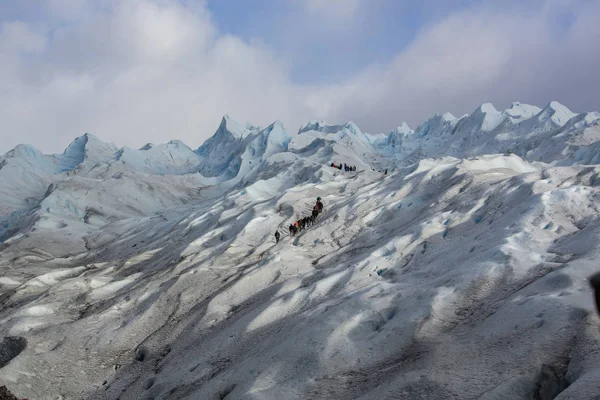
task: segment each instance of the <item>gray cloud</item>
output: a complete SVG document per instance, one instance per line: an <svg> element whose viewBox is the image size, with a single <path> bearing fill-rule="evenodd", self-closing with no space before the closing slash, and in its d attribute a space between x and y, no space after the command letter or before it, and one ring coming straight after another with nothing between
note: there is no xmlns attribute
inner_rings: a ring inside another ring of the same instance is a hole
<svg viewBox="0 0 600 400"><path fill-rule="evenodd" d="M280 118L292 132L309 119L321 118L334 122L354 121L366 132L388 131L404 120L414 125L435 113L451 112L457 115L472 111L479 103L491 101L501 108L516 100L541 105L556 99L576 111L600 109L600 100L598 96L600 57L595 49L600 38L600 29L596 23L600 10L599 1L570 2L547 0L535 8L508 7L504 10L481 7L452 14L423 29L411 44L386 65L373 65L341 83L326 85L298 85L291 80L291 67L284 58L260 42L248 41L220 32L202 3L150 0L112 1L100 3L84 0L71 0L72 7L61 1L47 0L45 4L51 12L53 23L3 22L0 33L0 154L21 142L33 144L44 151L60 151L75 135L90 132L119 145L138 147L145 143L181 139L192 146L197 146L214 132L223 114L228 113L237 119L264 125ZM556 27L556 12L564 12L565 6L573 16L571 23L563 27ZM328 15L315 1L311 10L323 17Z"/></svg>
<svg viewBox="0 0 600 400"><path fill-rule="evenodd" d="M373 131L385 131L405 120L413 126L435 113L451 112L457 115L472 111L479 104L490 101L501 107L506 107L513 101L529 102L543 106L551 100L557 100L580 112L600 109L600 100L596 94L600 84L600 77L596 72L600 66L600 54L593 50L600 39L600 30L595 22L600 13L600 2L589 2L578 8L572 26L558 35L551 16L555 6L549 3L536 12L502 12L490 9L470 10L452 15L421 33L411 45L388 65L373 68L355 77L344 84L328 87L315 96L328 99L321 116L343 120L350 117L361 126Z"/></svg>

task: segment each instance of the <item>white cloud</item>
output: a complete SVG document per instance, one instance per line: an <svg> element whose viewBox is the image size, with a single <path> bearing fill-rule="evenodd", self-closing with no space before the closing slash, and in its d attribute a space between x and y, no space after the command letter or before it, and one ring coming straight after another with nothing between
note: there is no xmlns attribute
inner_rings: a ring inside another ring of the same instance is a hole
<svg viewBox="0 0 600 400"><path fill-rule="evenodd" d="M108 11L92 15L75 24L68 24L54 31L46 51L34 58L23 56L21 47L32 48L32 42L20 24L16 41L15 29L3 29L0 42L21 43L5 53L6 59L12 60L13 68L1 67L2 85L13 89L0 94L0 119L2 126L2 144L4 152L21 141L31 143L46 151L58 151L75 136L88 131L120 145L139 146L148 141L163 142L172 138L179 138L196 147L215 131L222 115L228 112L237 119L266 124L280 118L298 125L297 112L303 108L287 77L285 66L267 48L249 44L233 36L219 36L210 17L202 7L190 8L174 2L158 2L147 0L133 0L118 3Z"/></svg>
<svg viewBox="0 0 600 400"><path fill-rule="evenodd" d="M34 53L42 51L45 46L45 37L31 30L27 24L19 21L14 21L2 24L0 35L0 50L4 53Z"/></svg>
<svg viewBox="0 0 600 400"><path fill-rule="evenodd" d="M492 101L502 108L513 101L531 102L542 106L551 100L558 100L578 111L588 111L591 104L600 109L600 101L591 101L600 86L600 78L592 72L600 67L600 55L592 50L597 42L600 29L593 22L600 14L600 4L588 3L587 8L579 9L573 26L569 32L563 32L560 42L552 39L552 21L548 19L548 12L524 13L485 9L469 10L449 16L439 23L421 32L410 46L387 65L370 68L341 85L334 85L318 90L312 99L322 99L323 107L314 109L318 117L340 120L351 119L371 131L385 131L405 120L414 125L435 114L450 111L459 115L471 111L482 102Z"/></svg>
<svg viewBox="0 0 600 400"><path fill-rule="evenodd" d="M328 19L346 21L351 20L359 10L360 0L303 0L305 4L306 9L310 14L324 17Z"/></svg>
<svg viewBox="0 0 600 400"><path fill-rule="evenodd" d="M290 65L266 45L219 32L203 4L157 0L133 0L98 3L72 0L81 6L63 19L70 21L48 31L43 26L19 22L3 23L0 29L0 154L19 143L30 143L44 151L59 151L78 134L90 132L116 144L138 147L146 143L181 139L194 148L215 132L222 115L228 113L238 120L264 125L280 118L292 132L309 119L321 118L334 122L354 121L364 130L373 132L390 130L406 119L412 126L437 112L469 113L480 103L491 101L501 108L516 100L542 105L551 100L561 101L577 112L600 108L598 97L600 58L595 49L600 37L598 2L578 3L572 25L556 40L552 15L554 0L538 11L473 9L453 14L422 30L411 44L387 64L373 65L342 83L326 85L298 85L291 81ZM54 2L55 15L61 15L60 2Z"/></svg>

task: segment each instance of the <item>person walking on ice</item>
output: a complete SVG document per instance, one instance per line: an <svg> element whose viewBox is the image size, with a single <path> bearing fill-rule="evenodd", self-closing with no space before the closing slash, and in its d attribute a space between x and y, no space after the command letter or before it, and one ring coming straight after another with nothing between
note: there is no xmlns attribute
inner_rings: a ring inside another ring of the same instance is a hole
<svg viewBox="0 0 600 400"><path fill-rule="evenodd" d="M321 197L318 197L317 199L316 206L320 214L322 212L323 208L323 203L321 201Z"/></svg>
<svg viewBox="0 0 600 400"><path fill-rule="evenodd" d="M278 243L280 238L280 234L278 230L276 230L275 234L276 244Z"/></svg>

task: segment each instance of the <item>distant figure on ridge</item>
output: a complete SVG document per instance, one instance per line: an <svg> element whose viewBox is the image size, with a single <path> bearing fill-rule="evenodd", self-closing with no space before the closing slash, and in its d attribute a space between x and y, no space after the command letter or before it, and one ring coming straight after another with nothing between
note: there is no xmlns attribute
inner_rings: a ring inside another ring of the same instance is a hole
<svg viewBox="0 0 600 400"><path fill-rule="evenodd" d="M276 243L278 243L280 238L280 234L278 230L277 229L275 233Z"/></svg>

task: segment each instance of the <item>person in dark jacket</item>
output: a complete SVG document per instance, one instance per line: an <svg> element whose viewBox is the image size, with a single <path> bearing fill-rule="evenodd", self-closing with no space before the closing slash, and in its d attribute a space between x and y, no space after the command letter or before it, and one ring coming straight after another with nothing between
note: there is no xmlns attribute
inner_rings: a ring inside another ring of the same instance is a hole
<svg viewBox="0 0 600 400"><path fill-rule="evenodd" d="M280 238L280 234L278 230L277 229L275 233L276 243L278 243Z"/></svg>

